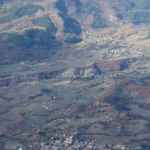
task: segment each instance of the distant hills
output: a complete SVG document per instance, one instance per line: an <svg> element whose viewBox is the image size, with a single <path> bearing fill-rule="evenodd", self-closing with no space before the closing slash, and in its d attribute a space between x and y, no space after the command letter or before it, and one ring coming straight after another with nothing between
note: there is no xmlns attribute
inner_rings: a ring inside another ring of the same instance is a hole
<svg viewBox="0 0 150 150"><path fill-rule="evenodd" d="M17 59L24 60L27 58L40 57L39 59L49 56L57 51L55 49L61 48L64 44L70 45L78 43L82 41L85 33L93 30L95 31L100 30L104 28L115 26L119 26L123 24L132 24L137 25L144 24L146 25L150 23L150 1L146 0L93 0L41 0L28 0L24 1L20 0L0 0L0 42L1 54L0 63L8 63Z"/></svg>

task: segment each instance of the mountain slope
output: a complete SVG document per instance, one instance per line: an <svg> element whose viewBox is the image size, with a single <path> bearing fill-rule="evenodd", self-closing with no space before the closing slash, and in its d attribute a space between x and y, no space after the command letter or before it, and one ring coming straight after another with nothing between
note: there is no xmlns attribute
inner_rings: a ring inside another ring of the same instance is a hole
<svg viewBox="0 0 150 150"><path fill-rule="evenodd" d="M0 150L104 150L150 150L150 108L150 50L150 40L149 11L150 5L148 0L61 0L28 0L24 1L20 0L1 0L0 3Z"/></svg>

